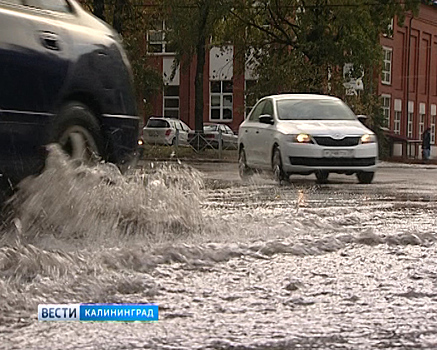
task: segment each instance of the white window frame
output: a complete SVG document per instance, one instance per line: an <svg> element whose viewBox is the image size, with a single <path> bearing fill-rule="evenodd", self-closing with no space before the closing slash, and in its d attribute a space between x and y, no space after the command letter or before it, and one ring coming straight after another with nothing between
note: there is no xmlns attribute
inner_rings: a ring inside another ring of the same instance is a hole
<svg viewBox="0 0 437 350"><path fill-rule="evenodd" d="M391 95L387 94L382 94L381 97L382 101L381 106L382 113L384 117L383 124L383 126L388 127L390 127L391 107ZM388 104L387 102L388 100Z"/></svg>
<svg viewBox="0 0 437 350"><path fill-rule="evenodd" d="M396 134L400 134L401 130L402 110L402 100L398 99L395 99L394 102L394 115L393 128L393 132Z"/></svg>
<svg viewBox="0 0 437 350"><path fill-rule="evenodd" d="M393 54L393 48L383 46L383 62L381 74L381 83L387 85L391 85L391 75Z"/></svg>
<svg viewBox="0 0 437 350"><path fill-rule="evenodd" d="M423 135L425 128L425 112L426 108L425 103L420 103L419 106L419 113L418 130L419 134L418 137L421 141L423 139Z"/></svg>
<svg viewBox="0 0 437 350"><path fill-rule="evenodd" d="M431 112L430 129L431 134L430 141L431 144L435 145L436 141L436 107L435 105L431 105Z"/></svg>
<svg viewBox="0 0 437 350"><path fill-rule="evenodd" d="M413 138L413 129L414 111L414 102L409 100L408 105L407 126L407 137L409 138Z"/></svg>
<svg viewBox="0 0 437 350"><path fill-rule="evenodd" d="M168 43L165 37L167 28L166 29L166 25L164 19L161 24L161 29L152 29L147 31L147 40L148 54L152 55L167 54L174 54L174 51L167 51ZM149 48L153 45L160 45L162 49L155 51L150 51ZM161 34L161 39L159 40L151 40L152 35L158 35Z"/></svg>
<svg viewBox="0 0 437 350"><path fill-rule="evenodd" d="M430 143L434 145L435 145L436 141L435 135L436 133L436 116L434 115L435 116L431 116L431 125L430 129L431 133L431 139L430 137L431 142Z"/></svg>
<svg viewBox="0 0 437 350"><path fill-rule="evenodd" d="M418 129L419 135L419 139L422 140L423 138L424 128L424 124L425 114L419 113L419 131Z"/></svg>
<svg viewBox="0 0 437 350"><path fill-rule="evenodd" d="M169 85L165 87L177 87L178 89L178 95L166 95L166 88L163 89L163 116L170 117L180 118L180 99L179 95L180 91L179 85ZM177 107L166 107L166 102L169 101L177 101ZM176 111L177 116L170 112L175 112ZM169 112L171 113L167 113L167 111Z"/></svg>
<svg viewBox="0 0 437 350"><path fill-rule="evenodd" d="M385 33L383 33L383 36L387 38L393 38L394 23L394 19L393 17L388 25Z"/></svg>
<svg viewBox="0 0 437 350"><path fill-rule="evenodd" d="M394 134L400 134L401 123L402 113L401 111L395 111L394 114L394 126L393 130Z"/></svg>
<svg viewBox="0 0 437 350"><path fill-rule="evenodd" d="M233 119L233 101L234 103L233 94L233 80L210 80L210 97L209 120L212 122L231 122ZM226 82L232 82L232 92L225 92L223 87ZM212 92L212 87L211 89L213 83L220 83L220 92ZM223 105L226 97L231 97L232 103L231 107ZM220 118L218 119L212 118L212 110L219 110ZM213 106L212 101L213 97L219 96L219 106ZM231 110L231 118L224 118L224 110Z"/></svg>
<svg viewBox="0 0 437 350"><path fill-rule="evenodd" d="M407 136L408 138L412 138L413 136L413 125L414 113L410 112L408 113L407 128Z"/></svg>

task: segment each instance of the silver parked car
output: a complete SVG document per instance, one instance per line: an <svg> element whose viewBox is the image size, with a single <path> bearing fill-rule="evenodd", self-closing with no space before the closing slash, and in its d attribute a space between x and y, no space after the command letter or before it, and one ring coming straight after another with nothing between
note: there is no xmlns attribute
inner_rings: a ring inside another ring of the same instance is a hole
<svg viewBox="0 0 437 350"><path fill-rule="evenodd" d="M215 123L205 123L203 128L204 132L204 137L208 147L213 148L218 148L221 146L222 149L237 149L238 141L238 137L232 130L228 125ZM195 142L195 133L193 130L189 135L189 139Z"/></svg>
<svg viewBox="0 0 437 350"><path fill-rule="evenodd" d="M150 117L146 125L142 131L142 137L143 141L149 144L164 145L188 145L188 134L192 131L185 123L178 119L167 117Z"/></svg>
<svg viewBox="0 0 437 350"><path fill-rule="evenodd" d="M240 126L239 133L239 169L241 177L247 177L254 169L267 170L272 170L276 179L280 182L287 181L291 174L308 174L315 173L319 184L327 181L329 173L356 174L360 183L371 183L377 166L378 154L377 138L374 133L363 125L345 103L339 99L331 96L304 94L285 94L265 97L256 104L247 118Z"/></svg>

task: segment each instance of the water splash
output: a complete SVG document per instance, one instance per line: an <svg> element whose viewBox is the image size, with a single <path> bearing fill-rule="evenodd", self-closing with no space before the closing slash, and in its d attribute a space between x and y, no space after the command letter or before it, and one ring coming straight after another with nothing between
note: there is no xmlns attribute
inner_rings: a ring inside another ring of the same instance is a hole
<svg viewBox="0 0 437 350"><path fill-rule="evenodd" d="M202 181L200 174L192 168L171 164L156 165L133 173L128 176L123 176L115 165L107 163L99 164L93 167L78 166L71 162L56 145L51 145L45 171L41 175L26 179L20 183L18 192L11 199L9 205L12 215L9 228L14 236L26 243L43 242L47 237L78 242L84 247L90 242L104 244L117 244L131 236L146 236L153 240L165 240L170 236L189 234L198 231L203 222L200 208Z"/></svg>
<svg viewBox="0 0 437 350"><path fill-rule="evenodd" d="M71 349L79 347L182 349L239 349L334 348L365 349L383 344L397 346L399 341L412 342L411 349L427 336L428 344L435 344L435 335L422 330L423 323L432 328L432 322L422 322L436 305L424 306L435 302L435 228L434 207L404 206L354 193L320 192L319 187L281 188L265 183L238 187L204 186L201 174L189 167L175 162L170 164L151 163L137 172L124 176L111 164L100 164L92 168L78 167L68 161L55 147L51 151L46 171L40 176L24 181L10 204L12 215L0 241L0 339L0 348L32 348ZM35 321L38 303L76 303L124 303L156 302L160 307L160 322L153 324L103 324L63 323L49 324ZM406 329L398 331L398 338L385 338L387 329L399 329L399 321L393 315L405 320ZM405 307L406 302L418 307Z"/></svg>

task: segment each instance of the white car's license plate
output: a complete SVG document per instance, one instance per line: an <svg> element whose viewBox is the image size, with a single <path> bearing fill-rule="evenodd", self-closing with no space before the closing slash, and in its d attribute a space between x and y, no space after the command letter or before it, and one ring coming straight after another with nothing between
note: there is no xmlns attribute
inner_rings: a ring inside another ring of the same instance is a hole
<svg viewBox="0 0 437 350"><path fill-rule="evenodd" d="M350 158L354 156L354 150L344 150L346 149L338 150L334 150L328 149L330 150L324 150L323 153L323 157L330 158Z"/></svg>

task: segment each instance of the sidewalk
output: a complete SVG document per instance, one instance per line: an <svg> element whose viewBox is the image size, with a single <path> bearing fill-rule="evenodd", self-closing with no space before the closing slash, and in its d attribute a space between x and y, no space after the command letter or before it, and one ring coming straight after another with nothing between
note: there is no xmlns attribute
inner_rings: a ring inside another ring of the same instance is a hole
<svg viewBox="0 0 437 350"><path fill-rule="evenodd" d="M383 161L385 161L393 163L415 164L432 164L437 165L437 158L426 160L421 159L417 158L409 158L405 159L397 157L393 157L395 158L390 158Z"/></svg>
<svg viewBox="0 0 437 350"><path fill-rule="evenodd" d="M378 166L382 167L403 168L409 168L413 167L427 169L437 169L437 159L431 159L426 161L419 159L390 159L386 160L381 160L378 165Z"/></svg>
<svg viewBox="0 0 437 350"><path fill-rule="evenodd" d="M139 160L139 165L148 162L172 162L195 163L238 163L238 150L229 150L223 151L221 159L219 158L218 153L211 150L204 152L197 153L193 151L187 153L187 149L179 149L179 152L175 152L168 147L165 152L160 151L147 153ZM432 168L437 168L437 158L431 159L426 161L421 159L415 159L389 158L391 159L380 160L378 164L381 167L396 167L401 168L405 167Z"/></svg>

